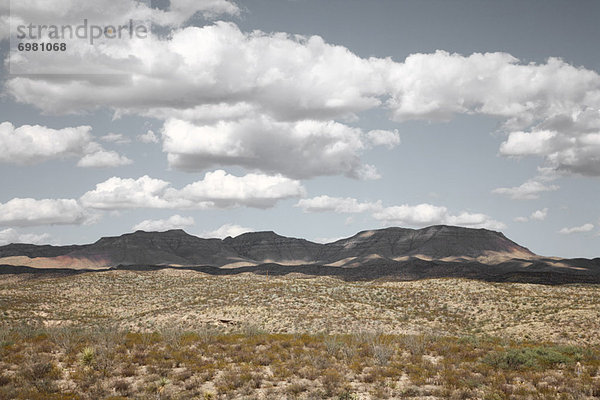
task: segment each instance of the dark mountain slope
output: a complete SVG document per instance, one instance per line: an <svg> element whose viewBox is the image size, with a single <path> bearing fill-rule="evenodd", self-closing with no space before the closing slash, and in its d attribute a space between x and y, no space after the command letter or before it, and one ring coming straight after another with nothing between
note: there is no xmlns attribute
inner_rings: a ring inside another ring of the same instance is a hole
<svg viewBox="0 0 600 400"><path fill-rule="evenodd" d="M473 229L441 225L416 230L401 228L388 228L379 230L363 231L350 238L337 241L328 245L327 259L331 260L375 254L388 258L392 258L413 255L422 255L434 258L457 257L477 257L486 255L490 253L501 253L525 255L535 255L527 249L506 238L502 233L483 229Z"/></svg>
<svg viewBox="0 0 600 400"><path fill-rule="evenodd" d="M237 254L219 239L202 239L188 234L182 230L171 230L164 232L148 232L140 231L115 237L105 237L92 244L68 254L69 256L77 258L102 258L110 261L111 266L122 264L153 264L160 265L169 264L192 265L196 264L219 265L226 260L237 259Z"/></svg>
<svg viewBox="0 0 600 400"><path fill-rule="evenodd" d="M248 259L254 260L260 262L267 260L276 261L304 261L304 263L318 261L325 247L324 245L311 242L304 239L298 239L281 236L271 231L263 232L246 233L233 238L229 237L223 240L224 244L234 249L239 256Z"/></svg>
<svg viewBox="0 0 600 400"><path fill-rule="evenodd" d="M85 247L87 245L79 246L81 245L59 246L25 244L19 243L17 244L9 244L4 246L0 246L0 258L14 256L25 256L33 258L36 257L54 257L61 256Z"/></svg>

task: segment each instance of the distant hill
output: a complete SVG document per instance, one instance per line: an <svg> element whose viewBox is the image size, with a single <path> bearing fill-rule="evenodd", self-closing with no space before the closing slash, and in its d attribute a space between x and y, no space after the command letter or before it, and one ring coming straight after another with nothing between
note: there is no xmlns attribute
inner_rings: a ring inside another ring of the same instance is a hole
<svg viewBox="0 0 600 400"><path fill-rule="evenodd" d="M164 232L150 232L138 231L115 237L105 237L92 244L71 246L39 246L27 244L11 244L0 248L0 273L82 270L117 268L137 269L160 268L167 266L191 268L217 274L248 272L263 273L268 269L272 273L298 272L310 275L334 275L349 279L419 279L431 277L459 276L478 279L531 281L545 283L586 282L600 282L600 259L590 260L582 259L566 260L537 256L526 248L506 238L502 233L483 229L474 229L442 225L420 229L392 228L364 231L348 238L325 244L316 243L303 239L285 237L272 232L253 232L223 239L205 239L190 235L182 230L171 230Z"/></svg>
<svg viewBox="0 0 600 400"><path fill-rule="evenodd" d="M416 230L395 227L377 230L363 231L350 238L340 240L328 245L329 259L336 259L377 254L383 257L392 258L419 255L426 256L436 259L448 257L478 257L493 254L500 254L516 256L534 256L535 254L505 237L502 233L483 229L474 229L451 226L438 225Z"/></svg>

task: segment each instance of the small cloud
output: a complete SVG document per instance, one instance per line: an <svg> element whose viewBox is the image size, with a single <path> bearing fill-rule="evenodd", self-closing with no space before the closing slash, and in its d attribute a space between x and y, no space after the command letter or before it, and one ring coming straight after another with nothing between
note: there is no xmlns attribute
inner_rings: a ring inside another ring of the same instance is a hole
<svg viewBox="0 0 600 400"><path fill-rule="evenodd" d="M504 223L495 220L487 215L480 213L476 213L462 212L457 215L450 214L447 208L443 206L437 206L425 203L414 206L406 205L387 207L373 213L373 217L378 220L382 221L386 224L395 224L411 226L424 226L442 224L454 225L473 228L483 228L487 229L500 230L506 227Z"/></svg>
<svg viewBox="0 0 600 400"><path fill-rule="evenodd" d="M177 214L172 216L167 219L151 220L145 220L139 223L132 228L133 230L156 231L165 231L173 229L182 229L193 225L196 223L192 217L183 217Z"/></svg>
<svg viewBox="0 0 600 400"><path fill-rule="evenodd" d="M441 224L455 225L476 228L481 228L499 230L506 228L505 224L481 213L462 212L457 215L451 214L446 207L433 205L425 203L413 206L407 205L384 207L381 200L362 202L354 198L332 197L325 195L299 200L295 206L302 208L303 212L309 213L320 212L333 212L341 214L357 214L369 212L374 219L381 221L386 225L395 224L413 226L423 226ZM353 223L354 219L351 216L345 220L346 225Z"/></svg>
<svg viewBox="0 0 600 400"><path fill-rule="evenodd" d="M534 211L530 216L531 219L540 221L545 220L548 214L548 208L543 208L545 209Z"/></svg>
<svg viewBox="0 0 600 400"><path fill-rule="evenodd" d="M127 144L131 142L131 140L123 135L121 134L114 133L110 133L108 134L100 137L100 140L107 142L118 144Z"/></svg>
<svg viewBox="0 0 600 400"><path fill-rule="evenodd" d="M538 174L535 180L539 181L550 182L560 178L561 174L554 168L545 166L538 166L537 168Z"/></svg>
<svg viewBox="0 0 600 400"><path fill-rule="evenodd" d="M234 224L225 224L213 231L204 232L199 236L210 238L219 238L223 239L229 236L234 237L241 235L241 234L254 231L254 229Z"/></svg>
<svg viewBox="0 0 600 400"><path fill-rule="evenodd" d="M382 209L381 201L373 202L360 202L354 198L348 198L332 197L325 195L312 198L299 200L295 207L301 207L304 212L324 212L347 213L361 213L367 211L374 211Z"/></svg>
<svg viewBox="0 0 600 400"><path fill-rule="evenodd" d="M494 230L501 230L507 227L505 224L499 221L493 219L487 215L480 213L473 213L463 212L458 215L447 215L443 221L443 223L447 224L460 226L474 228L482 228Z"/></svg>
<svg viewBox="0 0 600 400"><path fill-rule="evenodd" d="M569 228L567 227L563 228L558 232L562 234L566 234L581 233L588 232L594 229L594 225L590 223L588 223L581 226L573 227Z"/></svg>
<svg viewBox="0 0 600 400"><path fill-rule="evenodd" d="M81 158L77 164L77 166L87 168L92 167L99 168L114 167L128 165L134 162L130 159L121 155L114 151L100 150L94 153L88 154Z"/></svg>
<svg viewBox="0 0 600 400"><path fill-rule="evenodd" d="M318 238L313 239L313 242L323 244L332 243L345 238L341 237L325 238L320 237Z"/></svg>
<svg viewBox="0 0 600 400"><path fill-rule="evenodd" d="M528 200L537 199L540 197L540 193L545 192L558 190L560 186L554 185L546 185L540 182L534 180L530 180L517 187L503 188L498 188L493 190L492 193L504 195L508 196L512 199L517 200Z"/></svg>
<svg viewBox="0 0 600 400"><path fill-rule="evenodd" d="M531 213L529 217L518 217L514 218L514 221L519 222L527 222L530 220L535 220L540 221L545 220L548 214L548 208L545 208L541 210L537 210L532 213Z"/></svg>
<svg viewBox="0 0 600 400"><path fill-rule="evenodd" d="M401 143L400 136L397 129L392 131L386 130L372 130L367 133L368 139L371 145L376 146L384 146L388 148L388 149L392 149Z"/></svg>
<svg viewBox="0 0 600 400"><path fill-rule="evenodd" d="M398 223L404 225L408 225L423 226L442 223L442 222L447 214L447 207L440 207L429 204L420 204L416 206L403 205L397 206L387 207L374 213L373 217L378 220L388 223Z"/></svg>
<svg viewBox="0 0 600 400"><path fill-rule="evenodd" d="M141 134L136 137L138 141L145 143L157 143L159 142L159 138L157 136L152 130L148 130L146 134Z"/></svg>
<svg viewBox="0 0 600 400"><path fill-rule="evenodd" d="M554 151L559 143L562 139L557 132L545 130L540 131L524 132L522 131L510 132L508 139L501 144L500 151L501 155L512 156L537 155L542 155L550 153Z"/></svg>

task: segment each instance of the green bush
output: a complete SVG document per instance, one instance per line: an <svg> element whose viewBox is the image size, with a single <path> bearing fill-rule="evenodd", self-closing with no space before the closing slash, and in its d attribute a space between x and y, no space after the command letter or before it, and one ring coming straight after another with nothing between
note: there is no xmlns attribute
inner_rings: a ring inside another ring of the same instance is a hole
<svg viewBox="0 0 600 400"><path fill-rule="evenodd" d="M582 350L573 346L540 346L531 348L511 349L504 351L491 353L484 357L482 361L496 368L513 370L522 369L540 369L546 367L551 367L560 364L569 364L581 359L582 355Z"/></svg>

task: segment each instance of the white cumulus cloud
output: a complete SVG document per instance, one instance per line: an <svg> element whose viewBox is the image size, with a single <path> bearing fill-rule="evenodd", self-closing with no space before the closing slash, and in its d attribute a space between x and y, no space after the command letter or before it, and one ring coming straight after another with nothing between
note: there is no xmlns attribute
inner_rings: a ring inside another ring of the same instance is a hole
<svg viewBox="0 0 600 400"><path fill-rule="evenodd" d="M117 74L110 79L100 79L92 76L65 83L53 78L32 80L22 76L8 81L8 90L19 101L34 104L49 113L70 113L107 107L114 109L117 114L131 113L164 118L163 147L168 156L170 165L180 169L197 171L216 166L237 165L270 173L281 173L294 178L305 178L320 175L344 175L356 178L374 179L379 176L374 166L361 163L360 156L364 150L376 145L391 148L399 143L398 133L383 130L364 133L359 129L334 121L382 104L378 96L384 93L382 72L389 61L362 59L343 47L328 44L318 36L308 37L294 36L281 33L243 32L232 23L219 22L203 27L189 27L176 31L167 39L129 41L122 46L131 46L122 51L106 52L102 46L97 46L89 51L102 53L94 56L87 54L85 60L61 60L61 68L69 68L96 58L103 60L105 71L126 73L132 79L120 80ZM133 55L125 60L118 58L124 52ZM154 141L149 135L140 140Z"/></svg>
<svg viewBox="0 0 600 400"><path fill-rule="evenodd" d="M568 227L562 228L559 232L559 233L564 234L583 233L592 231L594 229L594 225L590 223L586 223L586 224L580 226L572 227Z"/></svg>
<svg viewBox="0 0 600 400"><path fill-rule="evenodd" d="M166 219L150 220L145 220L137 224L132 228L133 230L154 231L165 231L173 229L181 229L193 226L195 222L193 217L184 217L176 214Z"/></svg>
<svg viewBox="0 0 600 400"><path fill-rule="evenodd" d="M109 210L135 208L193 209L224 208L243 206L261 208L273 207L277 202L284 199L302 197L306 192L300 182L278 175L250 174L239 176L229 174L222 170L205 173L204 179L191 183L180 189L172 188L169 182L144 176L137 179L113 177L101 183L97 184L95 189L87 192L81 197L81 201L86 207Z"/></svg>
<svg viewBox="0 0 600 400"><path fill-rule="evenodd" d="M109 52L102 48L90 48L95 54L86 54L86 58L101 57L107 70L133 75L131 79L115 82L92 77L68 82L58 79L32 79L25 77L16 77L7 83L8 90L20 101L34 104L48 112L65 113L107 106L122 112L149 113L154 109L190 110L203 105L251 103L252 107L279 120L328 119L346 116L380 105L381 101L377 96L385 93L384 71L391 61L375 59L362 59L343 47L329 44L318 36L306 37L283 33L243 32L233 23L218 21L212 25L189 27L175 31L166 39L127 41L121 46L130 46L121 51ZM123 60L119 57L126 51L134 60ZM89 62L83 59L68 60L72 64ZM63 54L60 62L67 63Z"/></svg>
<svg viewBox="0 0 600 400"><path fill-rule="evenodd" d="M406 205L386 207L373 213L373 217L378 220L382 221L386 224L394 224L404 226L413 226L420 227L440 224L455 225L473 228L502 229L507 226L503 223L495 220L484 214L463 212L457 215L450 214L447 208L443 206L438 206L425 203L414 206Z"/></svg>
<svg viewBox="0 0 600 400"><path fill-rule="evenodd" d="M160 142L158 137L152 130L148 130L145 134L141 134L137 136L138 140L144 143L156 143Z"/></svg>
<svg viewBox="0 0 600 400"><path fill-rule="evenodd" d="M141 208L168 208L171 206L168 201L164 199L165 190L170 186L170 183L159 179L153 179L146 175L137 179L113 177L96 185L95 189L87 192L80 198L81 203L85 206L90 208L111 210L116 209Z"/></svg>
<svg viewBox="0 0 600 400"><path fill-rule="evenodd" d="M371 213L372 217L387 224L405 225L418 227L441 224L464 226L464 227L494 229L499 230L507 227L504 223L495 220L486 214L462 212L457 215L451 214L446 207L433 205L425 203L413 206L409 205L390 206L384 207L381 201L369 202L361 202L354 198L345 198L324 195L300 200L294 205L301 208L305 212L363 213L367 212Z"/></svg>
<svg viewBox="0 0 600 400"><path fill-rule="evenodd" d="M10 15L15 23L37 23L41 21L51 21L55 24L80 23L85 19L96 24L117 24L130 19L139 20L152 19L154 24L177 26L185 22L197 12L207 18L213 18L220 16L231 15L235 16L240 15L240 9L234 2L226 0L170 0L170 6L165 10L151 8L151 1L122 0L103 0L99 2L83 2L76 0L29 0L25 1L11 1L10 6Z"/></svg>
<svg viewBox="0 0 600 400"><path fill-rule="evenodd" d="M481 114L502 118L509 138L500 146L500 153L507 156L543 156L547 168L566 173L576 173L596 176L600 175L599 146L590 142L589 135L600 131L600 76L594 71L570 65L558 58L549 58L546 63L521 64L517 58L505 53L477 53L467 56L439 51L432 54L412 54L404 62L395 64L390 68L391 97L387 104L391 108L395 121L403 121L411 119L448 120L456 114Z"/></svg>
<svg viewBox="0 0 600 400"><path fill-rule="evenodd" d="M538 120L567 114L574 110L581 110L587 102L596 103L595 95L600 83L598 74L593 71L572 66L557 58L551 58L544 64L521 64L518 59L506 53L475 53L469 56L438 50L431 54L412 54L402 63L395 63L390 74L392 94L389 104L394 113L394 119L400 121L410 119L449 119L453 114L466 113L486 114L506 118L510 126L527 126Z"/></svg>
<svg viewBox="0 0 600 400"><path fill-rule="evenodd" d="M375 146L385 146L389 149L392 149L400 144L400 136L397 130L390 131L388 130L372 130L367 133L367 136L371 144Z"/></svg>
<svg viewBox="0 0 600 400"><path fill-rule="evenodd" d="M241 226L236 224L225 224L215 230L211 231L207 231L200 234L199 236L207 238L219 238L223 239L229 236L231 237L235 237L245 233L254 231L254 229L246 227Z"/></svg>
<svg viewBox="0 0 600 400"><path fill-rule="evenodd" d="M321 37L259 32L243 32L234 23L220 21L201 27L187 27L175 30L165 37L123 43L127 48L111 52L98 45L85 57L70 59L61 54L61 68L79 68L90 60L102 59L104 71L128 74L128 79L87 77L75 81L48 77L13 76L6 83L7 92L18 101L34 105L49 113L70 113L109 107L118 114L131 113L165 119L165 149L173 166L195 170L201 169L200 165L238 165L257 169L257 159L264 155L288 154L294 167L300 158L311 168L307 171L302 168L293 177L314 177L316 160L304 151L324 139L334 155L332 162L324 165L324 174L377 176L372 166L365 166L360 172L357 157L361 148L371 144L394 147L400 139L392 132L370 131L357 149L356 143L332 138L330 128L339 120L350 121L362 111L377 108L389 109L392 120L400 122L413 119L445 121L458 114L493 116L502 120L507 139L500 147L500 153L507 156L537 156L543 159L544 167L558 172L600 176L599 135L600 127L600 76L594 71L571 65L558 58L550 58L544 63L525 63L507 53L475 53L467 56L439 50L429 54L411 54L402 63L386 58L361 58L344 47L326 43ZM199 3L235 16L238 7L227 2L200 3L182 0L171 4L172 21L181 20L202 9ZM177 143L191 138L189 130L207 135L208 149L186 152ZM327 133L298 136L297 126L315 125L315 121L323 121L317 131ZM262 171L289 174L294 168L282 167L278 156ZM178 135L169 129L177 121L187 121L186 134ZM255 143L273 138L276 130L282 133L264 150ZM244 129L265 131L257 137L243 134ZM225 137L221 140L214 137L217 131ZM288 147L300 144L295 152ZM125 53L133 55L125 59L120 56Z"/></svg>
<svg viewBox="0 0 600 400"><path fill-rule="evenodd" d="M2 122L0 126L0 162L22 165L32 165L55 159L80 158L77 165L81 167L104 167L126 165L132 163L130 159L115 152L104 150L101 145L93 141L90 126L69 127L60 129L54 129L38 125L25 125L18 127L9 122ZM107 135L102 138L110 137L109 141L115 139L115 136Z"/></svg>
<svg viewBox="0 0 600 400"><path fill-rule="evenodd" d="M49 234L20 233L20 232L12 228L7 228L9 229L0 230L0 246L1 246L13 243L41 244L48 244L51 238Z"/></svg>
<svg viewBox="0 0 600 400"><path fill-rule="evenodd" d="M316 237L318 238L314 238L312 241L316 243L326 244L335 242L341 239L344 239L344 237Z"/></svg>
<svg viewBox="0 0 600 400"><path fill-rule="evenodd" d="M531 219L533 220L537 220L541 221L546 219L548 214L548 208L543 208L545 209L534 211L530 216Z"/></svg>
<svg viewBox="0 0 600 400"><path fill-rule="evenodd" d="M185 186L181 190L169 189L166 194L167 198L186 207L192 208L197 204L210 203L213 207L224 208L239 206L262 208L271 208L279 201L284 199L302 197L306 191L299 181L293 180L280 175L248 174L240 177L229 174L221 170L206 173L204 179Z"/></svg>
<svg viewBox="0 0 600 400"><path fill-rule="evenodd" d="M389 223L397 223L402 225L423 226L439 224L443 223L444 220L448 213L447 208L424 203L414 206L404 205L387 207L373 214L374 218Z"/></svg>
<svg viewBox="0 0 600 400"><path fill-rule="evenodd" d="M122 134L114 133L110 133L108 134L100 137L100 140L107 142L118 144L127 144L131 142L131 140Z"/></svg>
<svg viewBox="0 0 600 400"><path fill-rule="evenodd" d="M48 160L75 157L79 157L84 154L92 141L91 126L72 127L60 129L53 129L38 125L25 125L18 127L9 122L2 122L0 126L0 162L22 165L28 165L40 163Z"/></svg>
<svg viewBox="0 0 600 400"><path fill-rule="evenodd" d="M491 193L509 196L511 199L522 200L529 200L538 199L541 193L546 192L555 191L560 188L556 185L547 185L541 182L534 180L529 180L519 186L515 187L505 188L496 188Z"/></svg>
<svg viewBox="0 0 600 400"><path fill-rule="evenodd" d="M600 133L584 133L580 134L566 133L560 133L556 131L543 130L528 132L511 132L508 138L500 147L500 154L511 156L521 156L532 155L543 156L547 162L546 168L559 173L571 172L583 175L594 176L600 175Z"/></svg>
<svg viewBox="0 0 600 400"><path fill-rule="evenodd" d="M128 165L133 163L133 161L126 157L121 155L114 151L101 150L93 153L88 154L83 157L78 161L77 166L82 167L95 167L97 168L112 167Z"/></svg>
<svg viewBox="0 0 600 400"><path fill-rule="evenodd" d="M479 213L473 213L463 212L457 215L448 215L444 218L443 222L444 224L460 226L472 228L482 228L494 230L500 230L506 228L505 224L499 221L493 219L489 216L485 214Z"/></svg>
<svg viewBox="0 0 600 400"><path fill-rule="evenodd" d="M544 130L543 131L525 132L521 131L511 132L507 140L501 144L500 150L501 154L511 156L536 155L546 155L555 151L566 144L568 139L555 132Z"/></svg>
<svg viewBox="0 0 600 400"><path fill-rule="evenodd" d="M233 1L223 0L171 0L169 10L164 13L163 19L167 22L178 25L184 22L196 13L200 13L206 18L215 18L219 16L229 15L238 16L241 12L240 8Z"/></svg>
<svg viewBox="0 0 600 400"><path fill-rule="evenodd" d="M304 120L297 122L279 122L267 117L260 117L233 121L222 121L208 125L198 125L182 120L170 119L165 123L163 131L163 149L168 155L169 164L176 168L188 171L202 170L213 166L230 165L237 165L270 173L280 173L293 178L307 178L322 175L335 175L340 174L355 178L371 179L379 177L373 166L363 164L360 159L360 154L367 146L369 139L361 130L333 121ZM388 145L394 141L385 134L381 133L372 136L378 138L380 144Z"/></svg>
<svg viewBox="0 0 600 400"><path fill-rule="evenodd" d="M30 198L14 198L4 203L0 203L0 226L16 226L23 227L25 226L82 224L94 221L94 216L85 209L74 199L43 199L39 200Z"/></svg>
<svg viewBox="0 0 600 400"><path fill-rule="evenodd" d="M545 208L541 210L537 210L533 212L527 217L522 217L524 216L513 218L517 222L527 222L531 220L534 221L532 220L542 221L546 219L548 214L548 208Z"/></svg>
<svg viewBox="0 0 600 400"><path fill-rule="evenodd" d="M301 208L305 212L324 212L329 211L339 213L361 213L367 211L373 211L381 209L382 205L381 201L373 202L360 202L354 198L346 198L332 197L325 195L317 196L317 197L299 200L296 206Z"/></svg>

